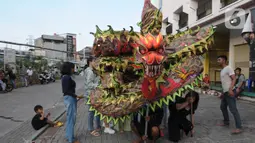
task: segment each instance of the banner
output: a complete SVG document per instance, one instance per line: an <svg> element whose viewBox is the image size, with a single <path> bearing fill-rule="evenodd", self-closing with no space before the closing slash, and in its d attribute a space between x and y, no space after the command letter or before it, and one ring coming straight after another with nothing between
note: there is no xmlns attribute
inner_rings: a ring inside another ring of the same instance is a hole
<svg viewBox="0 0 255 143"><path fill-rule="evenodd" d="M4 50L4 64L15 64L16 62L16 51L14 49L6 48Z"/></svg>

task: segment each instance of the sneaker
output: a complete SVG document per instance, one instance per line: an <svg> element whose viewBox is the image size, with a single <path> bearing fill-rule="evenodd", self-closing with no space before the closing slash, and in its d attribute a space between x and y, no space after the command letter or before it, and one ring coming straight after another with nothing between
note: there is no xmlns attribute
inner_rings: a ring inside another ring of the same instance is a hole
<svg viewBox="0 0 255 143"><path fill-rule="evenodd" d="M113 134L116 132L112 129L110 128L105 128L104 131L104 133Z"/></svg>

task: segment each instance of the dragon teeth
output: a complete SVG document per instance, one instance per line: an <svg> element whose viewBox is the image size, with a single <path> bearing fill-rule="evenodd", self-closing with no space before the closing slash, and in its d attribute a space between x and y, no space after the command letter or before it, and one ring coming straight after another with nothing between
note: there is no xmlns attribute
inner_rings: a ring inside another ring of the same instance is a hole
<svg viewBox="0 0 255 143"><path fill-rule="evenodd" d="M161 65L146 65L145 68L145 73L150 77L152 77L158 75L160 73Z"/></svg>

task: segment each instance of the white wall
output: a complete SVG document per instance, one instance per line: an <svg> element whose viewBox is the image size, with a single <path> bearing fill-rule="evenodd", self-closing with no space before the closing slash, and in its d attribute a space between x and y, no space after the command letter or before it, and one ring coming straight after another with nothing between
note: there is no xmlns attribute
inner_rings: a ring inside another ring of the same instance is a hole
<svg viewBox="0 0 255 143"><path fill-rule="evenodd" d="M220 0L212 0L212 14L209 15L201 19L197 20L196 12L197 6L197 0L163 0L162 13L163 11L163 19L167 18L168 16L168 21L173 24L173 33L175 33L178 28L179 30L178 22L179 18L178 15L174 14L175 11L182 6L183 6L183 12L189 14L188 26L191 27L195 26L207 21L220 15L225 13L227 11L234 8L244 4L253 1L251 0L239 0L223 8L221 8L221 5ZM213 25L217 25L224 22L224 19L219 20L221 21L214 21Z"/></svg>
<svg viewBox="0 0 255 143"><path fill-rule="evenodd" d="M234 51L235 45L237 45L246 44L247 42L242 38L241 34L241 30L230 30L230 34L229 49L229 65L234 68L235 68L235 59L234 61L235 49Z"/></svg>
<svg viewBox="0 0 255 143"><path fill-rule="evenodd" d="M44 42L43 45L44 48L54 49L56 50L67 51L67 45L64 43L58 43ZM56 59L54 58L66 60L67 56L67 54L62 52L53 51L49 50L46 50L46 57L49 58Z"/></svg>

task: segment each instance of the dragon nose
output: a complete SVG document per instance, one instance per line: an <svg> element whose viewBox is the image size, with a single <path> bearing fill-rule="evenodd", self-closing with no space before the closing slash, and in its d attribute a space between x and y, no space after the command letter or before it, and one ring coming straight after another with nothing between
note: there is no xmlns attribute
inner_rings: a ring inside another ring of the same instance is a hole
<svg viewBox="0 0 255 143"><path fill-rule="evenodd" d="M148 65L157 64L161 64L164 58L164 56L155 52L150 52L142 56L142 58Z"/></svg>

